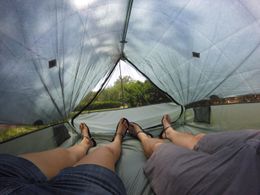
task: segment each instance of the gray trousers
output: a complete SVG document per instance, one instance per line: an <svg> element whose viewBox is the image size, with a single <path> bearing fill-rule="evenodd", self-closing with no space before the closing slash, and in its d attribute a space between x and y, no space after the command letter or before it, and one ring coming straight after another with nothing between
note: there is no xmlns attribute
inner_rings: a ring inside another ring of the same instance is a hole
<svg viewBox="0 0 260 195"><path fill-rule="evenodd" d="M153 189L156 194L165 194L184 195L188 194L195 195L246 195L244 194L256 195L260 195L260 131L256 130L245 130L241 131L234 131L219 133L211 133L204 136L192 150L177 146L171 143L161 145L152 155L148 160L144 168L144 172L148 178Z"/></svg>

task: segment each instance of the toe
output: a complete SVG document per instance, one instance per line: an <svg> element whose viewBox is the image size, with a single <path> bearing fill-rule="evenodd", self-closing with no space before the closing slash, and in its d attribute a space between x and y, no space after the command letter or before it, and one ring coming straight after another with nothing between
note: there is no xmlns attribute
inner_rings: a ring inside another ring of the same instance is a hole
<svg viewBox="0 0 260 195"><path fill-rule="evenodd" d="M118 126L116 131L118 131L116 132L121 134L124 135L128 128L128 123L127 119L123 118L122 117L119 121Z"/></svg>
<svg viewBox="0 0 260 195"><path fill-rule="evenodd" d="M137 134L135 132L135 131L133 123L130 123L128 129L129 133L133 135Z"/></svg>
<svg viewBox="0 0 260 195"><path fill-rule="evenodd" d="M81 134L86 137L90 137L89 129L87 125L85 123L81 123L80 126Z"/></svg>
<svg viewBox="0 0 260 195"><path fill-rule="evenodd" d="M162 121L162 122L164 126L169 126L171 122L170 123L170 118L168 114L167 114L163 116Z"/></svg>
<svg viewBox="0 0 260 195"><path fill-rule="evenodd" d="M124 128L126 128L127 129L129 125L129 123L126 118L125 120L124 118L123 122Z"/></svg>
<svg viewBox="0 0 260 195"><path fill-rule="evenodd" d="M83 127L83 123L80 123L79 128L82 130L84 126Z"/></svg>
<svg viewBox="0 0 260 195"><path fill-rule="evenodd" d="M167 113L166 118L167 122L170 123L171 123L170 117Z"/></svg>

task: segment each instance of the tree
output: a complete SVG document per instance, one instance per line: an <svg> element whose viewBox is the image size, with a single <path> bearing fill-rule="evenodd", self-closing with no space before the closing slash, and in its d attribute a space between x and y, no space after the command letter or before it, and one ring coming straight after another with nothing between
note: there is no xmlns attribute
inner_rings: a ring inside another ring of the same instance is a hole
<svg viewBox="0 0 260 195"><path fill-rule="evenodd" d="M143 82L134 80L129 76L126 76L121 79L120 78L115 81L114 85L105 89L101 92L97 98L93 103L94 105L89 107L92 109L97 109L95 108L101 109L102 105L106 108L110 106L113 107L118 107L120 104L123 105L127 104L129 108L130 107L142 106L147 105L161 103L170 101L168 97L161 91L147 80ZM90 92L84 99L80 104L80 107L82 107L88 103L91 97L95 96L95 92ZM123 85L123 90L122 87L122 83Z"/></svg>

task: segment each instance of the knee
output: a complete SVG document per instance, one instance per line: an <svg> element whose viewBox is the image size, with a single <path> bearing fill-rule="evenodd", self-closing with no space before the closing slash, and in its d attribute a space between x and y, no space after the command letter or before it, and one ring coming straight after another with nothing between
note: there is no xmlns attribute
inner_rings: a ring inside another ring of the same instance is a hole
<svg viewBox="0 0 260 195"><path fill-rule="evenodd" d="M197 143L206 135L201 133L199 134L198 134L192 137L192 138L188 147L189 149L193 150L194 148L197 144Z"/></svg>
<svg viewBox="0 0 260 195"><path fill-rule="evenodd" d="M205 135L206 134L200 133L194 136L194 137L197 142L201 140Z"/></svg>
<svg viewBox="0 0 260 195"><path fill-rule="evenodd" d="M103 152L105 152L109 155L116 156L117 154L117 153L113 148L108 145L104 145L106 146L102 146L100 149L105 151Z"/></svg>
<svg viewBox="0 0 260 195"><path fill-rule="evenodd" d="M164 141L160 139L155 139L157 138L154 139L153 137L154 142L149 142L151 143L151 147L150 147L152 150L153 153L159 146L161 146L162 143L163 145Z"/></svg>

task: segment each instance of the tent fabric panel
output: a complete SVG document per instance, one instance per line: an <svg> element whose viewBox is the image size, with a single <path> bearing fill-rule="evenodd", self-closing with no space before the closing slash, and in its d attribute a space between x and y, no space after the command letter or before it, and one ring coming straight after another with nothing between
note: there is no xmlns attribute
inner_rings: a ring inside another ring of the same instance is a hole
<svg viewBox="0 0 260 195"><path fill-rule="evenodd" d="M168 0L158 1L153 0L133 1L128 29L124 29L129 0L103 0L99 1L59 0L55 1L49 0L44 1L28 0L24 2L17 0L10 0L0 2L0 64L1 68L0 77L1 106L0 117L0 122L5 123L30 124L40 119L46 123L67 118L68 115L77 105L113 67L119 58L124 56L132 62L160 88L174 98L178 103L185 105L215 95L223 97L260 93L259 83L260 39L260 11L260 3L256 0L247 1L243 0L218 1L204 0L180 0L172 1ZM49 69L48 62L56 58L57 66ZM123 47L121 41L124 30L126 30L126 42ZM192 52L200 53L200 58L192 57ZM122 54L121 48L125 48Z"/></svg>
<svg viewBox="0 0 260 195"><path fill-rule="evenodd" d="M187 109L185 113L185 124L189 126L199 130L202 132L206 133L222 131L238 130L249 129L260 129L259 115L260 113L260 103L244 103L246 104L241 104L221 105L211 106L211 114L210 124L202 123L198 123L194 122L194 113L193 109ZM198 133L200 131L196 131L191 133Z"/></svg>
<svg viewBox="0 0 260 195"><path fill-rule="evenodd" d="M242 75L238 73L249 69L255 71L259 70L259 53L260 35L259 15L254 11L256 6L258 9L260 4L255 1L247 2L235 1L218 1L214 2L209 1L177 1L171 2L167 1L161 2L165 7L161 8L159 12L156 8L157 3L147 6L149 2L135 2L129 24L128 41L125 52L128 59L138 66L139 69L161 88L172 96L178 102L184 105L196 101L203 99L208 98L212 95L216 95L224 97L244 94L249 93L259 93L258 85L246 82L252 75ZM200 53L201 58L192 58L192 51ZM227 85L231 86L237 83L241 83L238 87L228 88ZM149 18L145 17L150 13L154 13Z"/></svg>
<svg viewBox="0 0 260 195"><path fill-rule="evenodd" d="M0 77L1 105L0 117L1 123L31 124L35 121L40 119L46 123L64 119L77 105L84 96L93 89L96 85L113 67L120 55L120 42L127 5L127 1L98 1L100 2L88 1L84 2L78 1L64 1L60 0L56 1L49 0L41 1L30 0L23 2L16 0L4 1L0 3L0 22L1 26L0 33L0 45L1 51L0 56L1 68ZM57 61L57 66L49 69L48 62L54 59Z"/></svg>
<svg viewBox="0 0 260 195"><path fill-rule="evenodd" d="M7 141L0 144L0 153L4 153L16 155L33 152L38 152L51 149L58 147L68 147L74 144L78 141L80 137L75 131L68 123L61 124L64 125L68 130L68 132L70 136L70 138L65 141L60 145L59 146L56 139L60 139L59 131L55 133L55 127L60 126L60 125L49 127L24 135L21 136Z"/></svg>

